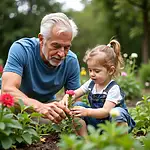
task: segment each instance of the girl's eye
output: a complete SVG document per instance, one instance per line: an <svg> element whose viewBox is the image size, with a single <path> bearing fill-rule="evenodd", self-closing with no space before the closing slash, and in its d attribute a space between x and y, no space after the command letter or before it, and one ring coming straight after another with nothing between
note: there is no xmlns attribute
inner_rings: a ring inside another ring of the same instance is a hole
<svg viewBox="0 0 150 150"><path fill-rule="evenodd" d="M101 71L99 70L95 70L96 73L99 73Z"/></svg>
<svg viewBox="0 0 150 150"><path fill-rule="evenodd" d="M89 72L92 72L91 68L90 70L89 68Z"/></svg>

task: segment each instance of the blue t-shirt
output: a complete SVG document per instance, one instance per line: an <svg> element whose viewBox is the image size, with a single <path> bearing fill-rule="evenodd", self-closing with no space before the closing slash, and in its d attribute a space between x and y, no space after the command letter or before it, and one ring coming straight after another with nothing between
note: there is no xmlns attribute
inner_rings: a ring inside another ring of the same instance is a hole
<svg viewBox="0 0 150 150"><path fill-rule="evenodd" d="M21 86L20 85L20 90L28 96L28 97L33 98L42 102L46 102L55 99L55 95L63 86L66 90L71 89L76 89L80 87L80 69L77 57L73 52L69 50L65 60L58 67L52 68L45 64L40 55L40 47L39 42L37 38L23 38L13 43L9 51L8 58L7 60L4 68L4 72L12 72L16 73L22 77Z"/></svg>

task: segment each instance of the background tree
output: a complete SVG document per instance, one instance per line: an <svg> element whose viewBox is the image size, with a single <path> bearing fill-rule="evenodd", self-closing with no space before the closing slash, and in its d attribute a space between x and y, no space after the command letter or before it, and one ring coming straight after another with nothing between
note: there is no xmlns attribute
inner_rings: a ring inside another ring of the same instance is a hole
<svg viewBox="0 0 150 150"><path fill-rule="evenodd" d="M7 56L10 45L16 40L23 37L33 37L33 36L37 37L37 35L39 32L40 23L41 19L44 15L48 13L53 12L61 11L61 4L59 3L57 3L53 0L1 0L0 3L0 50L0 58L1 58L5 61L6 61Z"/></svg>
<svg viewBox="0 0 150 150"><path fill-rule="evenodd" d="M129 33L131 38L134 38L138 36L142 36L142 43L141 41L142 49L142 62L147 63L148 63L149 55L148 50L149 52L149 43L150 27L149 25L150 19L149 15L150 11L150 1L148 0L135 0L137 1L131 0L126 0L122 1L118 0L115 0L116 4L115 3L114 9L117 10L117 16L120 17L124 14L126 14L129 21L131 22L131 20L135 22L134 23Z"/></svg>
<svg viewBox="0 0 150 150"><path fill-rule="evenodd" d="M63 11L78 24L79 32L78 37L73 40L72 49L78 56L81 66L85 65L82 60L86 50L95 46L98 44L107 44L111 39L115 38L121 43L122 53L128 53L129 55L134 52L138 54L139 56L137 60L139 66L141 62L146 62L149 57L148 50L148 44L150 40L148 39L149 31L149 14L150 1L146 0L139 0L135 1L131 0L126 0L122 1L118 0L82 0L85 7L82 11L78 12L70 9L66 11L62 10L62 5L54 0L1 0L0 3L0 50L0 58L4 58L3 59L5 63L10 45L16 40L23 37L36 37L39 32L39 28L41 19L45 14L52 12L58 12ZM146 14L144 18L144 14Z"/></svg>

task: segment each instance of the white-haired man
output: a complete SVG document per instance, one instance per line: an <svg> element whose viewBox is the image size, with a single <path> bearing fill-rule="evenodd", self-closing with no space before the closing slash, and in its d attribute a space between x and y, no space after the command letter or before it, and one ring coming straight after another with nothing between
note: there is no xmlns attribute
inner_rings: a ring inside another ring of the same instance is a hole
<svg viewBox="0 0 150 150"><path fill-rule="evenodd" d="M80 69L77 57L70 49L72 40L77 34L77 27L75 23L71 20L63 13L52 13L47 15L42 19L40 29L40 33L38 34L38 38L24 38L14 42L10 48L7 60L5 65L4 70L2 77L2 93L9 93L14 96L17 102L18 99L22 99L26 106L27 105L33 106L36 112L42 113L45 117L54 122L58 123L66 117L66 113L70 114L70 111L64 106L55 100L55 95L63 86L67 90L71 89L75 89L79 88L80 84L79 73Z"/></svg>

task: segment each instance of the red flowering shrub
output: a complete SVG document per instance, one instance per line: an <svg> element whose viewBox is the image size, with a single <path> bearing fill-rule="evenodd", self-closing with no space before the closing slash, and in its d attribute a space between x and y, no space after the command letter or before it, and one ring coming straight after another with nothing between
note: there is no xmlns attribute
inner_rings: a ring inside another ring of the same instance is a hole
<svg viewBox="0 0 150 150"><path fill-rule="evenodd" d="M13 96L10 96L12 95L5 93L7 94L2 94L0 97L0 103L4 106L9 107L14 106L14 100Z"/></svg>
<svg viewBox="0 0 150 150"><path fill-rule="evenodd" d="M75 94L74 90L67 90L66 93L67 94L71 96L73 96Z"/></svg>

